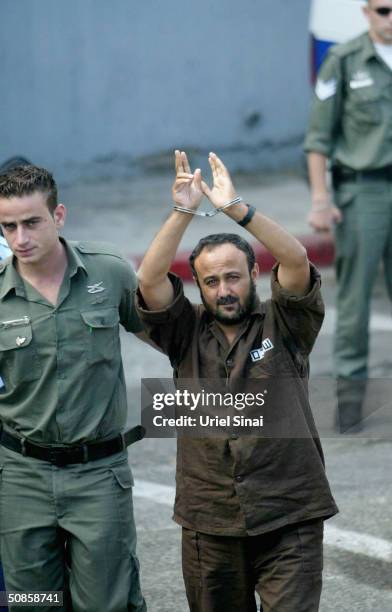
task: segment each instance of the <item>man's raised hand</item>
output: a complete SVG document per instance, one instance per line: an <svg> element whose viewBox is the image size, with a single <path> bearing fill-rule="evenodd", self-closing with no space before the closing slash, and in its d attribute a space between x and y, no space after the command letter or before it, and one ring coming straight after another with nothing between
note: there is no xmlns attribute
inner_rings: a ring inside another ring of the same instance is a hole
<svg viewBox="0 0 392 612"><path fill-rule="evenodd" d="M196 169L194 173L192 173L186 154L183 151L175 150L175 167L176 175L172 190L172 196L176 205L194 210L198 208L203 197L201 173L200 169Z"/></svg>
<svg viewBox="0 0 392 612"><path fill-rule="evenodd" d="M221 160L216 154L211 152L209 155L209 163L211 168L213 180L213 186L211 190L203 180L201 185L203 192L211 202L215 208L220 208L233 199L237 197L235 189L232 182L231 177L227 169Z"/></svg>

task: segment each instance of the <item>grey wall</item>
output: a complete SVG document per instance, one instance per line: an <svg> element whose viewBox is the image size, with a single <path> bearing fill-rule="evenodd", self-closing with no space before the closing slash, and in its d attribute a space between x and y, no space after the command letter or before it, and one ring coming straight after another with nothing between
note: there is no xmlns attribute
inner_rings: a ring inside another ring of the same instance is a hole
<svg viewBox="0 0 392 612"><path fill-rule="evenodd" d="M0 160L14 154L23 154L58 171L95 160L113 160L120 164L129 158L140 164L159 163L174 146L188 147L200 152L213 149L226 154L237 167L286 165L298 159L300 143L306 122L309 91L308 62L308 20L309 0L176 0L0 0L0 65L2 80L0 103Z"/></svg>

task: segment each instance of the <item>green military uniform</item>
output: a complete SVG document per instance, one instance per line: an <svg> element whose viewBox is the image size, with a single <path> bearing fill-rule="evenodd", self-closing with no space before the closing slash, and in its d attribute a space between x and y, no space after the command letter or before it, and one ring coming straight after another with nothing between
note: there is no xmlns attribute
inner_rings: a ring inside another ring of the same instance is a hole
<svg viewBox="0 0 392 612"><path fill-rule="evenodd" d="M45 445L65 446L113 438L124 428L127 414L126 394L119 340L119 322L129 331L137 332L142 329L133 305L136 277L127 262L105 245L64 241L68 259L68 265L55 307L20 277L10 259L0 264L0 415L5 432ZM98 460L59 466L46 461L22 455L2 446L0 452L1 553L7 589L11 591L64 590L64 539L71 559L70 586L73 610L105 611L146 610L140 590L137 560L135 554L136 539L132 505L132 478L125 450Z"/></svg>
<svg viewBox="0 0 392 612"><path fill-rule="evenodd" d="M334 202L343 212L343 221L335 227L337 286L337 324L334 351L336 376L342 380L365 380L367 376L368 332L370 297L379 264L383 260L387 289L392 300L392 71L378 54L369 34L365 33L345 44L335 46L331 48L321 68L315 90L309 128L305 142L306 152L318 152L331 159L333 170Z"/></svg>

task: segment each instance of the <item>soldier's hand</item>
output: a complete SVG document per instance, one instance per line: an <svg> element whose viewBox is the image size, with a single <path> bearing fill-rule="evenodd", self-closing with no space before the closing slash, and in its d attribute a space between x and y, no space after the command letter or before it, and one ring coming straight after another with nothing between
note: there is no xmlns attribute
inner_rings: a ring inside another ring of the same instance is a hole
<svg viewBox="0 0 392 612"><path fill-rule="evenodd" d="M336 223L340 223L343 218L341 210L332 204L319 209L315 208L312 208L307 218L309 225L315 230L320 232L323 231L331 231Z"/></svg>
<svg viewBox="0 0 392 612"><path fill-rule="evenodd" d="M209 163L211 168L213 180L213 186L211 190L203 180L202 185L203 191L215 208L219 208L228 202L237 197L237 195L228 170L218 156L214 153L209 153Z"/></svg>
<svg viewBox="0 0 392 612"><path fill-rule="evenodd" d="M177 150L175 152L175 166L176 176L172 188L172 196L175 203L179 206L191 209L197 209L203 197L201 173L200 169L196 169L194 173L192 173L186 154Z"/></svg>

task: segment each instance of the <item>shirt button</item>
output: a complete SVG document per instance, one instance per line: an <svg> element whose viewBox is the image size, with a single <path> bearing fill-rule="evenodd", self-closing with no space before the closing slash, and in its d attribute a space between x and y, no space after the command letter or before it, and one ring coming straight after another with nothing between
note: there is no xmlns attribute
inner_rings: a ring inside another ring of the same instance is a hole
<svg viewBox="0 0 392 612"><path fill-rule="evenodd" d="M238 435L233 433L233 434L230 435L230 439L232 440L236 440L238 439Z"/></svg>
<svg viewBox="0 0 392 612"><path fill-rule="evenodd" d="M226 361L226 365L230 367L232 367L234 364L234 360L232 358L228 358Z"/></svg>
<svg viewBox="0 0 392 612"><path fill-rule="evenodd" d="M239 475L235 477L235 480L238 482L242 482L243 480L243 476Z"/></svg>

